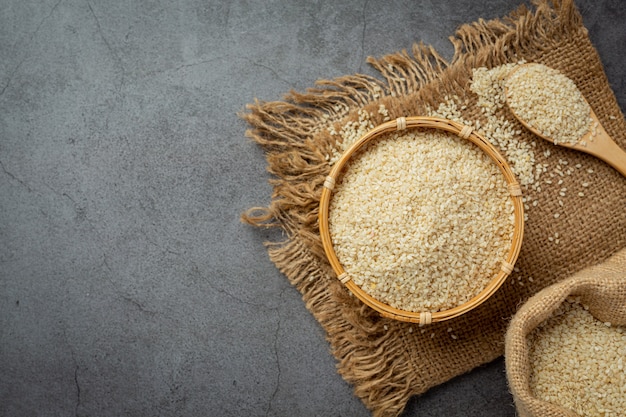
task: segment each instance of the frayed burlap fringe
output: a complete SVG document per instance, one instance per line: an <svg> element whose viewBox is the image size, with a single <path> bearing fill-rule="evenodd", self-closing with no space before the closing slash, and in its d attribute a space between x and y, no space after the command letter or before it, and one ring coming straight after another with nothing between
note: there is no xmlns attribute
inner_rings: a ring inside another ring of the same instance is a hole
<svg viewBox="0 0 626 417"><path fill-rule="evenodd" d="M291 92L280 102L254 102L242 116L253 127L246 133L265 150L274 189L270 206L253 208L242 216L243 222L260 227L276 227L286 231L287 241L267 244L271 259L301 293L307 307L324 328L340 373L344 379L354 385L355 393L376 416L394 416L401 413L410 397L496 358L503 353L507 322L519 304L541 289L579 270L602 261L626 245L626 181L610 168L588 156L553 147L539 140L535 148L538 163L553 161L561 157L593 167L593 185L587 201L603 201L602 205L571 200L568 216L561 216L561 248L548 245L546 232L554 229L553 210L558 209L558 188L545 185L546 193L533 195L540 204L535 214L531 213L526 226L525 239L515 272L497 293L477 309L457 319L423 328L382 318L352 297L336 279L325 257L318 230L318 206L324 180L330 169L328 157L338 145L330 130L338 131L348 122L358 120L359 111L367 111L375 125L384 121L378 107L384 104L390 118L425 114L429 108L435 108L448 96L469 102L462 116L467 120L478 120L483 117L469 88L473 67L490 67L521 60L541 62L561 70L578 84L607 130L622 146L626 148L626 124L604 74L600 61L572 1L537 1L533 10L522 7L501 20L481 21L462 26L451 40L456 51L449 63L430 47L417 43L410 52L404 51L367 61L382 75L382 80L364 75L354 75L322 81L304 93ZM525 131L521 135L525 141L535 141L535 137ZM550 148L553 160L542 156ZM509 123L518 123L508 114Z"/></svg>
<svg viewBox="0 0 626 417"><path fill-rule="evenodd" d="M576 413L554 404L541 400L533 395L530 385L531 369L530 358L530 347L527 338L539 325L549 319L554 311L570 296L580 297L581 304L588 306L590 313L598 320L620 326L626 326L626 250L622 250L603 263L583 270L568 279L548 287L529 299L513 318L506 335L506 364L507 378L519 415L525 417L581 417Z"/></svg>

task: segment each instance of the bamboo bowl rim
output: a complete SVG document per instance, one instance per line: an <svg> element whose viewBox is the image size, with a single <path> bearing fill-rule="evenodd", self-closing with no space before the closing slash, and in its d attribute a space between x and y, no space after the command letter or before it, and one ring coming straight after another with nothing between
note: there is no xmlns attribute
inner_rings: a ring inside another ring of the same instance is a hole
<svg viewBox="0 0 626 417"><path fill-rule="evenodd" d="M524 212L521 187L506 160L492 144L471 127L451 120L435 117L409 116L385 122L368 131L347 149L333 166L324 183L319 206L319 229L324 250L330 264L338 279L359 299L384 317L406 322L426 324L448 320L459 316L477 307L494 294L501 286L512 271L521 249L524 227ZM344 167L353 155L369 142L385 133L404 130L410 128L423 128L436 129L454 134L475 144L495 162L506 179L514 209L514 230L511 245L498 273L481 292L466 302L451 309L435 312L413 312L394 308L374 298L358 286L346 272L338 259L333 247L329 225L329 209L331 196L336 182Z"/></svg>

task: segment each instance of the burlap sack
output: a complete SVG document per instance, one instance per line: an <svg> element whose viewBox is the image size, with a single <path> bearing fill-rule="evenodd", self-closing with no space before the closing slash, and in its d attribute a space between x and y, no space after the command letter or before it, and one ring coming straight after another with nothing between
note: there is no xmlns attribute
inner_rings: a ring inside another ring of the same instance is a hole
<svg viewBox="0 0 626 417"><path fill-rule="evenodd" d="M325 257L318 231L318 206L324 179L331 168L326 158L337 145L329 129L339 129L349 121L358 121L358 110L367 109L376 125L384 120L378 109L383 103L392 118L425 114L427 107L436 108L447 96L469 101L462 113L465 120L485 120L476 103L477 97L469 89L473 68L495 66L521 60L540 62L560 70L575 81L608 131L622 147L626 149L626 123L608 83L599 58L572 0L549 3L541 0L532 11L523 7L502 19L463 25L451 40L456 48L453 59L448 63L429 47L416 44L411 54L404 51L368 61L383 75L383 80L363 75L352 75L320 83L304 93L290 92L282 102L254 102L243 116L252 127L247 134L267 152L268 170L274 176L272 201L268 208L252 209L242 217L245 222L261 227L278 227L286 232L287 240L267 244L271 259L301 293L306 306L324 328L340 374L354 386L355 393L375 415L397 415L402 412L409 398L502 355L507 324L517 307L536 292L584 268L601 262L626 246L626 179L606 164L588 155L554 146L535 137L518 124L505 107L499 114L521 130L520 140L535 144L536 164L546 164L553 169L566 159L575 172L565 178L569 190L565 196L558 195L564 185L541 183L541 192L527 188L522 191L538 203L529 208L522 250L514 272L493 297L476 309L456 319L422 328L415 325L385 319L350 295L334 275Z"/></svg>
<svg viewBox="0 0 626 417"><path fill-rule="evenodd" d="M553 313L565 300L568 296L580 296L580 302L588 306L592 315L599 320L617 325L626 325L626 250L622 250L608 260L596 266L586 269L563 281L546 288L528 300L512 319L505 340L505 357L507 377L519 415L523 417L582 417L572 411L539 399L533 395L529 382L531 370L529 359L529 345L527 336Z"/></svg>

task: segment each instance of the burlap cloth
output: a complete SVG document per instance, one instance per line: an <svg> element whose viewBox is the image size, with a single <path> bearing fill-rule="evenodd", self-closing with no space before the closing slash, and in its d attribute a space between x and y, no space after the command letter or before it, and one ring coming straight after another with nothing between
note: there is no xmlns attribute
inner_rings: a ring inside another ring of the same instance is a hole
<svg viewBox="0 0 626 417"><path fill-rule="evenodd" d="M502 19L475 22L461 27L451 39L455 47L454 57L449 63L428 46L415 45L411 54L404 51L368 61L382 74L382 80L364 75L352 75L333 80L320 81L317 86L303 93L290 92L281 102L254 102L242 116L252 125L248 135L265 150L274 190L270 207L253 209L242 216L244 221L260 227L278 227L286 232L287 240L267 244L271 259L301 293L306 305L325 330L333 354L338 361L338 372L354 386L355 393L375 415L397 415L402 412L409 398L503 355L506 326L520 304L538 291L587 267L601 262L626 246L626 179L606 164L588 155L556 147L535 137L519 125L522 140L536 143L534 150L536 162L555 168L563 158L572 167L579 164L564 185L542 183L541 192L526 188L523 193L539 203L529 208L522 250L514 272L496 294L478 308L457 319L424 327L385 319L350 295L334 275L325 257L318 233L318 204L324 179L330 169L326 157L337 143L327 129L339 128L349 121L358 119L359 108L372 112L374 124L382 123L384 117L376 112L381 103L387 108L391 118L425 114L427 106L437 108L447 94L470 102L462 112L465 120L484 119L476 104L477 97L468 89L473 68L495 66L521 60L543 63L562 71L577 84L609 133L621 147L626 148L626 123L607 81L601 62L572 1L539 1L532 10L522 7ZM505 108L500 113L511 123L517 123ZM569 187L565 196L558 196L562 186Z"/></svg>
<svg viewBox="0 0 626 417"><path fill-rule="evenodd" d="M577 413L535 397L530 387L531 364L529 359L530 347L526 337L543 322L570 296L580 297L580 302L589 307L589 312L598 320L622 326L626 326L626 254L626 250L622 250L607 261L579 272L570 278L550 286L531 297L515 315L511 322L506 335L505 352L507 377L519 415L523 417L580 417Z"/></svg>

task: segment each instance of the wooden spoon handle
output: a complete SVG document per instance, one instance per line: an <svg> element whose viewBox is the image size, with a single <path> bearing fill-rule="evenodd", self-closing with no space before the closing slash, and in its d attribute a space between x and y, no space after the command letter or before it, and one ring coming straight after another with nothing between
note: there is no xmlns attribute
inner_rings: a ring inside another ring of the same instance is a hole
<svg viewBox="0 0 626 417"><path fill-rule="evenodd" d="M603 155L602 159L606 162L613 167L625 177L626 177L626 151L622 150L615 142L607 143L607 152Z"/></svg>
<svg viewBox="0 0 626 417"><path fill-rule="evenodd" d="M596 134L593 138L588 135L583 138L584 144L577 144L572 147L595 156L603 160L614 168L624 176L626 177L626 152L618 145L614 141L605 130L599 122L596 129ZM594 113L592 117L597 120Z"/></svg>

